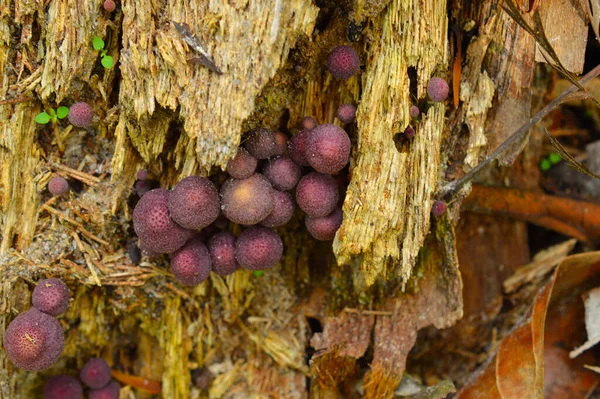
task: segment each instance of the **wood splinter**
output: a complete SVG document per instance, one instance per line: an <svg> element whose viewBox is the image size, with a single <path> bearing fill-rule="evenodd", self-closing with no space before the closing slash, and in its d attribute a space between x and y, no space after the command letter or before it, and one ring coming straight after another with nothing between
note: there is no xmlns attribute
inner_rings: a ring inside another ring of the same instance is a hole
<svg viewBox="0 0 600 399"><path fill-rule="evenodd" d="M190 27L186 23L180 24L173 21L173 24L178 32L183 38L186 43L192 48L192 50L199 54L199 57L195 57L188 60L188 61L205 66L212 71L218 74L218 75L222 75L222 71L217 67L206 50L204 48L200 42L194 35L191 31Z"/></svg>

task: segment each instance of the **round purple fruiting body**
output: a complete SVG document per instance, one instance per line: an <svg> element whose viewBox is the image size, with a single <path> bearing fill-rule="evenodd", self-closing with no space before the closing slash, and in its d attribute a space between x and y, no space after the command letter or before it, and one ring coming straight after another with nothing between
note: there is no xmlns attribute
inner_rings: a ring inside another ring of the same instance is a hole
<svg viewBox="0 0 600 399"><path fill-rule="evenodd" d="M275 227L279 227L287 223L292 218L294 211L294 204L292 198L289 193L276 190L274 190L274 206L272 211L270 215L261 222L262 225L273 228Z"/></svg>
<svg viewBox="0 0 600 399"><path fill-rule="evenodd" d="M360 66L360 61L356 52L351 46L341 45L333 49L328 56L327 67L330 72L335 78L345 80L353 76L358 70Z"/></svg>
<svg viewBox="0 0 600 399"><path fill-rule="evenodd" d="M338 173L348 162L350 157L351 145L350 139L348 135L341 127L331 124L318 125L313 131L306 142L306 154L309 164L318 172L329 174Z"/></svg>
<svg viewBox="0 0 600 399"><path fill-rule="evenodd" d="M67 310L69 302L69 292L67 287L62 280L55 278L51 278L39 281L32 294L32 305L37 309L53 316L57 316L63 313Z"/></svg>
<svg viewBox="0 0 600 399"><path fill-rule="evenodd" d="M329 215L336 208L339 198L338 188L335 180L331 175L312 172L302 177L296 188L296 201L299 207L308 215L314 217L323 217Z"/></svg>
<svg viewBox="0 0 600 399"><path fill-rule="evenodd" d="M83 383L90 388L97 389L105 387L111 381L111 374L109 365L103 358L91 358L85 363L80 372L80 378Z"/></svg>
<svg viewBox="0 0 600 399"><path fill-rule="evenodd" d="M91 390L89 394L89 399L119 399L120 391L120 385L115 381L113 381L103 388Z"/></svg>
<svg viewBox="0 0 600 399"><path fill-rule="evenodd" d="M274 188L278 190L285 191L293 189L298 182L301 176L301 167L293 161L290 157L283 155L267 160L263 167L263 174L271 183Z"/></svg>
<svg viewBox="0 0 600 399"><path fill-rule="evenodd" d="M435 200L432 206L432 214L437 217L441 216L445 213L447 206L445 202L440 200Z"/></svg>
<svg viewBox="0 0 600 399"><path fill-rule="evenodd" d="M347 124L352 123L355 119L357 110L355 106L351 104L343 104L338 107L337 112L337 116L340 121L345 124Z"/></svg>
<svg viewBox="0 0 600 399"><path fill-rule="evenodd" d="M148 178L148 171L144 169L142 169L138 171L136 176L138 180L147 180Z"/></svg>
<svg viewBox="0 0 600 399"><path fill-rule="evenodd" d="M105 0L103 4L104 9L108 12L112 12L116 9L116 5L114 1L112 0Z"/></svg>
<svg viewBox="0 0 600 399"><path fill-rule="evenodd" d="M411 117L414 118L418 117L420 113L420 109L416 106L414 105L410 107L409 112Z"/></svg>
<svg viewBox="0 0 600 399"><path fill-rule="evenodd" d="M307 216L305 220L305 224L308 231L311 235L318 240L326 241L334 238L337 231L341 225L343 218L343 214L340 208L336 208L332 213L324 217L315 218Z"/></svg>
<svg viewBox="0 0 600 399"><path fill-rule="evenodd" d="M253 226L242 232L236 243L235 256L240 265L244 268L250 270L263 270L268 269L276 265L282 257L283 251L283 244L281 238L277 235L273 229L262 226Z"/></svg>
<svg viewBox="0 0 600 399"><path fill-rule="evenodd" d="M212 260L212 271L221 276L225 276L231 274L240 268L239 264L235 258L235 248L236 238L231 232L218 232L211 236L212 237L208 240L207 247Z"/></svg>
<svg viewBox="0 0 600 399"><path fill-rule="evenodd" d="M311 129L315 128L318 124L316 120L312 117L310 116L306 116L302 119L301 124L302 128L305 129Z"/></svg>
<svg viewBox="0 0 600 399"><path fill-rule="evenodd" d="M428 83L427 92L432 101L437 102L441 102L445 101L448 96L449 91L449 87L447 82L443 79L438 77L432 77Z"/></svg>
<svg viewBox="0 0 600 399"><path fill-rule="evenodd" d="M180 249L171 255L170 269L177 280L182 284L188 286L196 286L208 278L212 267L212 261L208 250L199 237L189 241Z"/></svg>
<svg viewBox="0 0 600 399"><path fill-rule="evenodd" d="M149 191L141 197L136 206L133 213L133 219L134 229L141 241L144 248L156 253L170 253L175 251L183 246L187 240L186 229L173 221L170 216L168 206L169 191L160 188Z"/></svg>
<svg viewBox="0 0 600 399"><path fill-rule="evenodd" d="M228 162L226 168L227 173L236 179L245 179L251 176L255 171L258 163L257 159L250 154L244 147L240 147L235 157Z"/></svg>
<svg viewBox="0 0 600 399"><path fill-rule="evenodd" d="M278 150L278 146L273 132L265 128L259 128L250 132L249 136L244 145L248 152L257 159L266 159L276 154Z"/></svg>
<svg viewBox="0 0 600 399"><path fill-rule="evenodd" d="M57 196L62 195L69 191L69 185L67 180L61 176L55 176L48 182L48 189L52 195Z"/></svg>
<svg viewBox="0 0 600 399"><path fill-rule="evenodd" d="M201 229L214 222L219 215L220 211L220 204L218 192L213 183L206 178L198 176L190 176L185 178L178 183L170 194L168 200L168 207L171 218L178 224L188 229Z"/></svg>
<svg viewBox="0 0 600 399"><path fill-rule="evenodd" d="M18 367L30 371L37 371L46 369L53 365L60 356L64 348L64 334L59 322L52 316L33 308L26 311L21 313L12 321L6 329L3 340L4 348L9 359Z"/></svg>
<svg viewBox="0 0 600 399"><path fill-rule="evenodd" d="M72 105L69 110L68 117L71 124L78 127L84 128L89 127L92 123L94 114L92 107L88 104L84 102L77 102Z"/></svg>
<svg viewBox="0 0 600 399"><path fill-rule="evenodd" d="M414 137L415 133L415 129L410 126L409 126L405 129L404 133L405 137L410 139L410 138Z"/></svg>
<svg viewBox="0 0 600 399"><path fill-rule="evenodd" d="M223 214L232 222L244 225L252 225L260 222L270 214L273 208L273 189L271 184L267 178L261 174L257 173L246 179L240 180L229 178L223 185L220 192Z"/></svg>
<svg viewBox="0 0 600 399"><path fill-rule="evenodd" d="M83 399L83 390L82 386L76 378L68 375L57 375L49 378L44 387L44 399Z"/></svg>

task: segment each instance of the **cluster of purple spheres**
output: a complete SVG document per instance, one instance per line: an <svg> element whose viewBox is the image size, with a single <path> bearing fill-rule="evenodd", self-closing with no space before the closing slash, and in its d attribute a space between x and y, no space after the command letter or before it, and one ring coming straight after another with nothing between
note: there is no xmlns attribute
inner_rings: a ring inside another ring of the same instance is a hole
<svg viewBox="0 0 600 399"><path fill-rule="evenodd" d="M101 358L90 358L84 365L80 371L79 378L83 384L89 388L89 399L119 399L120 388L119 384L111 378L111 371L109 366L105 360ZM54 376L48 379L44 387L44 399L82 399L84 388L77 378L65 374Z"/></svg>
<svg viewBox="0 0 600 399"><path fill-rule="evenodd" d="M134 229L140 241L140 246L148 255L166 253L171 256L170 268L176 279L185 286L195 286L208 278L211 271L222 276L229 275L241 267L253 271L269 269L277 264L283 255L283 242L274 229L283 226L291 220L297 205L306 215L305 224L309 233L318 240L332 240L342 221L342 212L339 206L340 195L337 183L332 175L341 171L349 162L351 146L349 135L341 127L331 124L318 124L312 117L305 117L302 123L302 129L290 138L284 133L261 128L250 131L234 158L227 163L226 171L229 176L218 188L210 179L198 176L185 177L171 190L159 188L143 192L133 212ZM228 231L224 219L245 228L238 237ZM136 186L138 194L148 175L140 172Z"/></svg>
<svg viewBox="0 0 600 399"><path fill-rule="evenodd" d="M69 295L68 288L60 279L52 278L39 281L32 294L32 308L18 315L9 325L6 329L3 339L4 348L8 357L15 366L30 371L45 370L54 364L63 352L64 346L64 333L61 326L56 317L68 309Z"/></svg>

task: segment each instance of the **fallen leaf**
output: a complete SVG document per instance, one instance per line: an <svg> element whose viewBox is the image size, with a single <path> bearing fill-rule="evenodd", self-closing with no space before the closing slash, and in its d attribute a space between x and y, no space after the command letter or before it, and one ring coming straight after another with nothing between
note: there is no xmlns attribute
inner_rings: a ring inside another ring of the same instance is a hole
<svg viewBox="0 0 600 399"><path fill-rule="evenodd" d="M597 287L585 293L583 298L585 307L585 323L588 340L582 345L569 353L570 358L574 358L595 345L600 341L600 287Z"/></svg>

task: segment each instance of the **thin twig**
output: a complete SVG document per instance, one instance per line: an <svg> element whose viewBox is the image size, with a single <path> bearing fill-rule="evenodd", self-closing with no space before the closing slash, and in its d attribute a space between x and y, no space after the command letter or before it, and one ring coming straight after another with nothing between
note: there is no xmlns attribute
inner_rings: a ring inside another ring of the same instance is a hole
<svg viewBox="0 0 600 399"><path fill-rule="evenodd" d="M525 138L530 129L559 105L572 94L579 90L577 86L572 85L546 106L532 117L505 141L495 149L492 153L487 156L475 167L461 178L447 184L439 190L438 197L449 202L455 194L466 184L472 180L475 176L479 172L493 161L497 159L509 148L519 141ZM581 85L596 77L600 74L600 64L578 80Z"/></svg>
<svg viewBox="0 0 600 399"><path fill-rule="evenodd" d="M70 223L77 227L82 234L99 243L106 246L110 245L108 242L98 237L90 232L80 223L72 219L65 215L61 212L47 205L42 205L41 209L49 212L55 215L61 219Z"/></svg>

